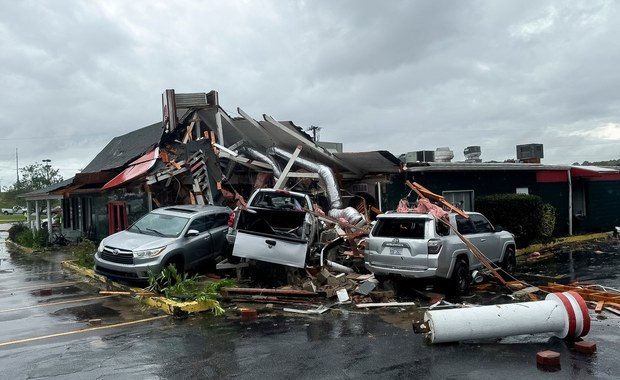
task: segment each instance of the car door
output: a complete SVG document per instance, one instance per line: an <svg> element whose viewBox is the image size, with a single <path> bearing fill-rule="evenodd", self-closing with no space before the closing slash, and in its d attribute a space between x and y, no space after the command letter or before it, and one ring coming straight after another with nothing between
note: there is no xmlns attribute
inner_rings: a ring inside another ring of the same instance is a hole
<svg viewBox="0 0 620 380"><path fill-rule="evenodd" d="M470 218L475 229L475 234L470 235L475 241L471 241L484 255L489 260L496 262L501 258L501 250L500 241L492 225L483 215L477 214L471 214Z"/></svg>
<svg viewBox="0 0 620 380"><path fill-rule="evenodd" d="M207 227L207 215L200 215L193 219L190 223L188 230L198 230L198 236L187 236L183 239L186 239L185 244L183 249L185 253L186 265L193 266L204 258L206 253L211 251L212 240Z"/></svg>
<svg viewBox="0 0 620 380"><path fill-rule="evenodd" d="M209 258L213 258L222 253L227 243L226 239L226 235L228 231L228 225L229 213L218 213L216 214L208 215L206 225L208 231L211 237L211 249L204 254Z"/></svg>

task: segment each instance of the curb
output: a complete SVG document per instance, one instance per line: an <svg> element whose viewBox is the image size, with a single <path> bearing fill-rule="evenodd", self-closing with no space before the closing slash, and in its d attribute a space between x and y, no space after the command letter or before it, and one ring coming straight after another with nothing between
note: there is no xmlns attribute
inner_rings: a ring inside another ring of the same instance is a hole
<svg viewBox="0 0 620 380"><path fill-rule="evenodd" d="M165 297L153 296L146 296L136 295L144 292L144 289L127 286L111 280L104 276L96 273L92 269L88 269L80 266L71 261L62 261L61 266L65 269L70 270L82 276L93 279L102 284L106 285L107 287L115 290L129 292L131 297L138 299L142 303L160 310L169 315L180 317L190 314L215 310L212 306L207 304L194 301L186 302L177 302Z"/></svg>
<svg viewBox="0 0 620 380"><path fill-rule="evenodd" d="M523 248L517 249L517 256L528 254L535 252L553 248L563 244L579 242L598 239L605 238L605 239L609 237L609 233L605 232L603 233L599 233L583 235L577 235L559 238L550 243L540 244L533 244Z"/></svg>

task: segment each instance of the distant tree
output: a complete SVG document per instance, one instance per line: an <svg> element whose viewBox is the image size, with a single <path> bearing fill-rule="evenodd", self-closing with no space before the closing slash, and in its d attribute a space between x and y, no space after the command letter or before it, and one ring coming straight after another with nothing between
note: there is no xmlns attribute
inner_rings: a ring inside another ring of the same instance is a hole
<svg viewBox="0 0 620 380"><path fill-rule="evenodd" d="M13 192L17 194L38 190L59 182L63 181L63 177L59 173L59 169L55 169L49 164L36 163L20 168L21 178L19 182L15 182L9 189L9 192Z"/></svg>
<svg viewBox="0 0 620 380"><path fill-rule="evenodd" d="M615 160L599 161L590 163L590 165L599 166L619 166L620 164L620 159Z"/></svg>

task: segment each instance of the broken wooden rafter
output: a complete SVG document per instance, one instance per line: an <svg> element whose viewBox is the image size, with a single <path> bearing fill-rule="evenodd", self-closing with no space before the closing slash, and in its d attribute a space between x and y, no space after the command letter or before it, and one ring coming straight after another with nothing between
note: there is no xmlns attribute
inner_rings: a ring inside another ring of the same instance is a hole
<svg viewBox="0 0 620 380"><path fill-rule="evenodd" d="M498 272L495 265L476 247L464 236L448 221L438 217L438 220L448 226L481 262L504 286L507 282ZM436 200L441 204L465 218L470 218L466 213L454 206L443 197L434 193L417 183L411 183L408 179L405 184L412 189L421 198L428 198Z"/></svg>
<svg viewBox="0 0 620 380"><path fill-rule="evenodd" d="M273 187L275 190L281 189L285 181L292 166L299 155L302 149L302 145L297 145L297 146L286 165L277 181Z"/></svg>
<svg viewBox="0 0 620 380"><path fill-rule="evenodd" d="M620 294L616 293L612 293L605 291L593 290L589 288L592 284L574 283L566 285L555 283L550 283L546 286L540 286L541 290L551 293L556 292L573 291L579 294L584 300L597 302L602 301L610 305L614 303L618 304L620 307Z"/></svg>
<svg viewBox="0 0 620 380"><path fill-rule="evenodd" d="M147 184L150 185L164 180L170 178L187 171L187 168L181 168L181 169L168 172L158 173L153 174L147 177Z"/></svg>
<svg viewBox="0 0 620 380"><path fill-rule="evenodd" d="M412 189L420 198L428 198L433 199L440 203L442 206L446 207L460 215L465 218L469 218L469 216L457 207L453 206L450 202L446 201L444 197L436 194L425 188L421 185L415 182L411 183L408 179L405 184Z"/></svg>

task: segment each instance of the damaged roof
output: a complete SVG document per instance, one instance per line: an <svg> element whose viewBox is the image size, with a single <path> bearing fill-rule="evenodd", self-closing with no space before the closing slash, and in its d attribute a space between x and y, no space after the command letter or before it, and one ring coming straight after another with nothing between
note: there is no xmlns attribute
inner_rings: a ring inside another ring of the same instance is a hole
<svg viewBox="0 0 620 380"><path fill-rule="evenodd" d="M162 134L162 122L158 122L153 124L117 137L113 138L82 171L82 173L91 173L116 169L124 167L128 163L134 160L145 153L148 149L159 142Z"/></svg>

